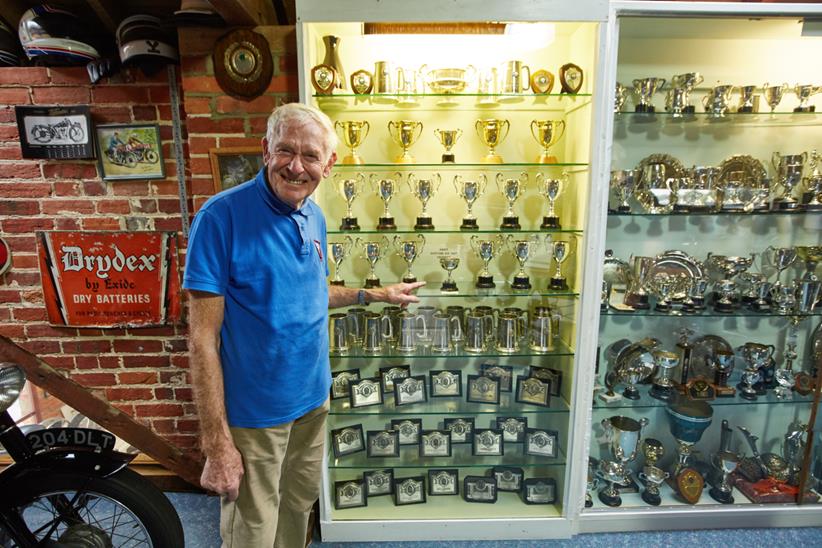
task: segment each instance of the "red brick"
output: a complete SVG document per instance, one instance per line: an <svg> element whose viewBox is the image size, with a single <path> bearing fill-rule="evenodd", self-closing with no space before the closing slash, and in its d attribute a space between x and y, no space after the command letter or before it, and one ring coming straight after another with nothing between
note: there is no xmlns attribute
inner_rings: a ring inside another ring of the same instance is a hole
<svg viewBox="0 0 822 548"><path fill-rule="evenodd" d="M83 193L87 196L102 196L106 194L107 187L105 183L101 181L83 181Z"/></svg>
<svg viewBox="0 0 822 548"><path fill-rule="evenodd" d="M135 356L133 355L123 355L122 359L124 367L154 367L156 368L169 366L169 357L166 355L156 355L152 356L140 355Z"/></svg>
<svg viewBox="0 0 822 548"><path fill-rule="evenodd" d="M273 97L266 95L262 95L250 101L244 101L224 96L217 99L216 111L219 113L230 114L255 113L265 113L270 114L275 105L275 101Z"/></svg>
<svg viewBox="0 0 822 548"><path fill-rule="evenodd" d="M43 177L48 178L71 179L93 179L97 177L96 164L90 163L52 162L54 163L44 163L42 167Z"/></svg>
<svg viewBox="0 0 822 548"><path fill-rule="evenodd" d="M299 86L297 74L295 73L284 73L273 77L266 90L266 93L287 93L295 95L299 93Z"/></svg>
<svg viewBox="0 0 822 548"><path fill-rule="evenodd" d="M134 406L130 404L118 403L114 403L111 405L126 414L133 417L134 415Z"/></svg>
<svg viewBox="0 0 822 548"><path fill-rule="evenodd" d="M107 353L111 352L111 341L107 340L78 340L74 341L63 341L63 351L67 353L77 354L92 353Z"/></svg>
<svg viewBox="0 0 822 548"><path fill-rule="evenodd" d="M128 200L122 200L109 199L105 200L100 200L96 202L97 213L112 214L116 213L127 214L131 212L131 208Z"/></svg>
<svg viewBox="0 0 822 548"><path fill-rule="evenodd" d="M148 87L149 99L150 104L170 104L170 91L168 85L164 86L152 86Z"/></svg>
<svg viewBox="0 0 822 548"><path fill-rule="evenodd" d="M170 142L173 138L173 131L171 125L160 125L160 133L161 141L165 141Z"/></svg>
<svg viewBox="0 0 822 548"><path fill-rule="evenodd" d="M282 73L296 73L298 70L297 56L293 55L278 55L277 57L279 72Z"/></svg>
<svg viewBox="0 0 822 548"><path fill-rule="evenodd" d="M243 119L235 118L226 118L218 119L202 117L192 118L187 119L187 127L189 132L194 133L222 134L229 133L245 133L244 128L244 123Z"/></svg>
<svg viewBox="0 0 822 548"><path fill-rule="evenodd" d="M135 121L153 121L157 120L157 108L153 106L140 106L136 105L132 107L133 117Z"/></svg>
<svg viewBox="0 0 822 548"><path fill-rule="evenodd" d="M122 367L121 361L119 356L98 356L97 358L100 368L107 369L121 369Z"/></svg>
<svg viewBox="0 0 822 548"><path fill-rule="evenodd" d="M14 141L19 141L19 132L18 128L14 125L2 125L0 128L0 142L4 143L8 143Z"/></svg>
<svg viewBox="0 0 822 548"><path fill-rule="evenodd" d="M10 183L0 183L0 196L7 198L41 198L51 195L52 187L50 183L42 182L26 182L25 181ZM1 165L0 172L4 169Z"/></svg>
<svg viewBox="0 0 822 548"><path fill-rule="evenodd" d="M113 344L114 352L121 353L136 353L140 352L149 353L158 353L164 350L162 341L151 339L116 339Z"/></svg>
<svg viewBox="0 0 822 548"><path fill-rule="evenodd" d="M135 86L112 86L108 87L95 87L92 92L93 103L126 103L147 104L149 100L148 88Z"/></svg>
<svg viewBox="0 0 822 548"><path fill-rule="evenodd" d="M55 219L55 230L78 230L82 227L79 219L75 217L64 217L62 218Z"/></svg>
<svg viewBox="0 0 822 548"><path fill-rule="evenodd" d="M74 361L73 357L67 356L49 356L48 358L44 359L50 366L56 369L68 370L72 370L75 368Z"/></svg>
<svg viewBox="0 0 822 548"><path fill-rule="evenodd" d="M213 137L192 136L189 140L188 144L189 148L189 154L206 154L211 148L215 148L217 145L217 139Z"/></svg>
<svg viewBox="0 0 822 548"><path fill-rule="evenodd" d="M112 336L107 332L104 333L103 329L95 328L83 327L85 328L77 328L77 335L81 337L100 337L104 335Z"/></svg>
<svg viewBox="0 0 822 548"><path fill-rule="evenodd" d="M49 71L52 83L57 84L90 84L88 73L84 67L51 67Z"/></svg>
<svg viewBox="0 0 822 548"><path fill-rule="evenodd" d="M202 175L207 174L211 174L211 163L209 158L203 157L195 157L189 159L189 166L193 174L198 174Z"/></svg>
<svg viewBox="0 0 822 548"><path fill-rule="evenodd" d="M7 215L11 216L15 215L19 216L24 215L36 215L40 213L39 202L27 200L4 200L0 200L0 215Z"/></svg>
<svg viewBox="0 0 822 548"><path fill-rule="evenodd" d="M85 213L87 214L95 212L94 201L87 199L83 200L47 200L42 203L43 211L44 214L77 213Z"/></svg>
<svg viewBox="0 0 822 548"><path fill-rule="evenodd" d="M174 395L176 400L181 401L193 401L193 392L192 388L186 387L179 387L174 389Z"/></svg>
<svg viewBox="0 0 822 548"><path fill-rule="evenodd" d="M183 406L179 404L165 403L159 404L138 404L134 406L135 410L135 415L138 417L177 417L183 414Z"/></svg>
<svg viewBox="0 0 822 548"><path fill-rule="evenodd" d="M83 230L93 231L98 230L104 231L111 230L120 230L123 228L119 219L109 218L88 218L82 220L81 226Z"/></svg>
<svg viewBox="0 0 822 548"><path fill-rule="evenodd" d="M9 245L13 253L13 254L22 253L36 253L37 249L37 243L34 234L29 235L7 236L3 237Z"/></svg>
<svg viewBox="0 0 822 548"><path fill-rule="evenodd" d="M21 303L21 295L19 290L0 289L0 303Z"/></svg>
<svg viewBox="0 0 822 548"><path fill-rule="evenodd" d="M158 116L160 120L169 122L173 120L172 112L170 105L164 105L160 104L162 105L157 105ZM181 109L180 117L183 122L186 118L186 114L184 109ZM185 135L185 127L183 124L182 130L182 134Z"/></svg>
<svg viewBox="0 0 822 548"><path fill-rule="evenodd" d="M122 371L117 373L117 376L121 384L132 385L152 385L158 383L158 372L150 372Z"/></svg>
<svg viewBox="0 0 822 548"><path fill-rule="evenodd" d="M157 213L157 200L153 199L141 199L137 200L131 199L130 203L135 213Z"/></svg>
<svg viewBox="0 0 822 548"><path fill-rule="evenodd" d="M12 268L19 269L33 268L37 268L39 263L38 261L38 257L34 255L12 255Z"/></svg>
<svg viewBox="0 0 822 548"><path fill-rule="evenodd" d="M144 197L149 195L149 183L145 181L120 181L111 183L111 190L113 191L113 195L118 196L140 196Z"/></svg>
<svg viewBox="0 0 822 548"><path fill-rule="evenodd" d="M106 389L106 396L109 401L129 401L152 400L153 398L152 390L149 388L127 388L115 387Z"/></svg>
<svg viewBox="0 0 822 548"><path fill-rule="evenodd" d="M159 219L155 220L155 230L162 231L182 231L182 224L180 218L174 218L172 219Z"/></svg>
<svg viewBox="0 0 822 548"><path fill-rule="evenodd" d="M182 81L182 90L186 93L223 93L223 91L213 76L192 76L184 75Z"/></svg>
<svg viewBox="0 0 822 548"><path fill-rule="evenodd" d="M0 85L7 86L45 84L49 82L47 70L45 67L21 67L7 68L5 67L0 70Z"/></svg>
<svg viewBox="0 0 822 548"><path fill-rule="evenodd" d="M94 106L92 109L92 115L94 118L96 124L128 123L132 121L131 110L129 107L112 107Z"/></svg>
<svg viewBox="0 0 822 548"><path fill-rule="evenodd" d="M22 151L20 146L11 145L13 146L4 146L0 147L0 160L22 160ZM5 145L10 143L9 142L7 141L2 143Z"/></svg>
<svg viewBox="0 0 822 548"><path fill-rule="evenodd" d="M192 419L177 419L177 427L178 431L183 432L190 432L192 433L199 432L199 421Z"/></svg>
<svg viewBox="0 0 822 548"><path fill-rule="evenodd" d="M15 284L20 287L24 287L39 286L40 282L40 276L39 272L35 270L31 271L17 270L13 270L8 272L4 275L6 283L13 286Z"/></svg>
<svg viewBox="0 0 822 548"><path fill-rule="evenodd" d="M14 108L12 106L4 105L6 106L0 105L0 123L16 123L16 116Z"/></svg>
<svg viewBox="0 0 822 548"><path fill-rule="evenodd" d="M25 289L27 290L21 290L21 298L25 304L33 306L42 307L44 303L42 291L39 288L35 290ZM45 318L35 318L41 320Z"/></svg>
<svg viewBox="0 0 822 548"><path fill-rule="evenodd" d="M25 335L25 326L21 324L0 324L0 335L11 338L16 338L22 339Z"/></svg>
<svg viewBox="0 0 822 548"><path fill-rule="evenodd" d="M209 56L181 56L181 72L186 75L198 73L206 73L208 70L208 64Z"/></svg>
<svg viewBox="0 0 822 548"><path fill-rule="evenodd" d="M0 167L0 178L5 179L37 179L41 178L41 172L40 167L38 164L27 162L15 162L13 163L3 163Z"/></svg>
<svg viewBox="0 0 822 548"><path fill-rule="evenodd" d="M212 114L212 98L198 97L185 97L185 109L188 114Z"/></svg>
<svg viewBox="0 0 822 548"><path fill-rule="evenodd" d="M98 358L93 355L88 355L84 356L75 356L75 364L77 369L98 369L99 365Z"/></svg>
<svg viewBox="0 0 822 548"><path fill-rule="evenodd" d="M162 437L177 448L182 450L198 448L199 443L199 436L171 435L165 435Z"/></svg>
<svg viewBox="0 0 822 548"><path fill-rule="evenodd" d="M197 179L193 179L191 182L191 193L194 195L212 195L215 191L214 181L210 177L205 179L201 178Z"/></svg>
<svg viewBox="0 0 822 548"><path fill-rule="evenodd" d="M259 135L258 141L266 133L267 125L267 116L260 116L258 117L249 117L249 133L255 135Z"/></svg>
<svg viewBox="0 0 822 548"><path fill-rule="evenodd" d="M19 346L21 346L30 352L37 355L46 354L60 354L60 342L55 340L28 340L26 341L21 341Z"/></svg>
<svg viewBox="0 0 822 548"><path fill-rule="evenodd" d="M159 212L164 213L179 213L180 209L180 204L179 200L171 199L159 199L158 204Z"/></svg>
<svg viewBox="0 0 822 548"><path fill-rule="evenodd" d="M6 219L2 221L2 229L4 232L15 233L32 233L38 230L54 230L54 221L51 219L33 218L31 219Z"/></svg>
<svg viewBox="0 0 822 548"><path fill-rule="evenodd" d="M112 373L75 373L70 376L73 380L87 387L108 387L116 383L116 376Z"/></svg>
<svg viewBox="0 0 822 548"><path fill-rule="evenodd" d="M178 185L176 180L165 180L161 181L155 181L151 183L152 195L163 196L178 196Z"/></svg>
<svg viewBox="0 0 822 548"><path fill-rule="evenodd" d="M262 154L262 150L261 137L236 137L220 137L220 147L247 147L255 150L253 151Z"/></svg>
<svg viewBox="0 0 822 548"><path fill-rule="evenodd" d="M30 321L46 321L46 311L44 307L15 307L13 310L13 314L15 321L27 322Z"/></svg>
<svg viewBox="0 0 822 548"><path fill-rule="evenodd" d="M174 399L174 393L173 388L161 387L154 389L154 398L157 400L170 400Z"/></svg>
<svg viewBox="0 0 822 548"><path fill-rule="evenodd" d="M55 196L76 196L80 195L80 189L81 187L79 182L56 182L53 186Z"/></svg>
<svg viewBox="0 0 822 548"><path fill-rule="evenodd" d="M30 104L31 102L29 95L29 90L25 88L0 88L0 104L14 105L23 104Z"/></svg>
<svg viewBox="0 0 822 548"><path fill-rule="evenodd" d="M182 338L180 339L168 339L163 341L163 350L167 352L186 352L188 349L188 342L186 338Z"/></svg>
<svg viewBox="0 0 822 548"><path fill-rule="evenodd" d="M86 104L90 103L90 92L88 87L50 86L46 87L32 87L33 102L37 104L57 104L61 105Z"/></svg>
<svg viewBox="0 0 822 548"><path fill-rule="evenodd" d="M173 434L177 433L177 430L174 419L157 419L151 421L151 427L156 433L163 434Z"/></svg>

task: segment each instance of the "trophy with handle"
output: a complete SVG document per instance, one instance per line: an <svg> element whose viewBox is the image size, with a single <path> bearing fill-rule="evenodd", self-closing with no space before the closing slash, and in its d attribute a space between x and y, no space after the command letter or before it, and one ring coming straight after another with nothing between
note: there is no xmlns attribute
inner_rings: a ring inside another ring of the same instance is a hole
<svg viewBox="0 0 822 548"><path fill-rule="evenodd" d="M381 286L380 280L375 271L376 264L381 260L389 246L389 242L387 236L383 236L376 241L367 241L358 237L355 241L355 245L362 253L361 257L365 259L369 264L369 273L365 280L364 288L373 288Z"/></svg>
<svg viewBox="0 0 822 548"><path fill-rule="evenodd" d="M391 216L389 208L389 203L398 190L398 186L402 179L402 175L398 172L396 172L393 179L386 177L382 178L377 173L372 173L370 177L371 186L377 194L384 204L384 211L378 222L377 230L384 231L392 231L397 229L393 216Z"/></svg>
<svg viewBox="0 0 822 548"><path fill-rule="evenodd" d="M515 275L511 284L512 289L519 290L526 290L532 287L529 277L526 273L524 268L527 261L532 255L539 242L537 235L533 235L529 238L525 239L515 239L514 235L508 234L505 240L506 247L507 247L519 264L519 270Z"/></svg>
<svg viewBox="0 0 822 548"><path fill-rule="evenodd" d="M539 193L548 199L549 205L547 215L543 216L543 220L540 228L544 230L549 229L560 229L561 225L559 220L559 216L556 214L555 205L556 200L561 191L563 184L567 184L568 180L568 173L564 170L560 178L550 178L539 172L536 177L536 181Z"/></svg>
<svg viewBox="0 0 822 548"><path fill-rule="evenodd" d="M410 147L417 141L421 134L424 126L421 122L412 120L400 120L398 121L389 121L387 127L392 138L403 150L402 154L395 159L395 163L408 164L416 163L416 159L409 152Z"/></svg>
<svg viewBox="0 0 822 548"><path fill-rule="evenodd" d="M551 278L547 289L561 291L569 288L566 278L562 275L562 265L569 256L571 250L571 246L569 241L558 240L554 241L550 234L545 237L545 242L551 256L556 264L556 269L554 274Z"/></svg>
<svg viewBox="0 0 822 548"><path fill-rule="evenodd" d="M442 156L442 163L455 163L455 155L450 151L463 133L461 129L445 130L435 129L434 133L442 145L445 149L445 152Z"/></svg>
<svg viewBox="0 0 822 548"><path fill-rule="evenodd" d="M475 126L476 131L480 139L488 148L488 154L480 160L482 163L495 164L503 163L503 159L495 150L507 136L510 128L510 122L506 119L481 119L476 121Z"/></svg>
<svg viewBox="0 0 822 548"><path fill-rule="evenodd" d="M470 238L472 248L479 258L483 261L484 265L482 270L479 274L475 286L478 288L492 288L496 285L491 274L487 268L490 262L498 252L502 242L502 237L498 236L488 239L482 239L475 235Z"/></svg>
<svg viewBox="0 0 822 548"><path fill-rule="evenodd" d="M521 229L518 216L514 214L513 208L515 203L524 192L528 182L528 173L521 172L519 178L507 177L502 173L497 173L496 178L496 183L499 190L502 193L508 204L508 209L504 215L500 228L510 230L517 230Z"/></svg>
<svg viewBox="0 0 822 548"><path fill-rule="evenodd" d="M532 135L537 142L542 147L542 151L536 161L537 163L550 164L558 163L557 157L549 152L549 148L555 144L563 136L566 126L565 121L561 120L532 120L530 126Z"/></svg>
<svg viewBox="0 0 822 548"><path fill-rule="evenodd" d="M763 86L763 94L767 103L771 109L771 113L773 113L780 102L785 92L789 89L789 85L786 82L781 85L775 85L771 86L767 81Z"/></svg>
<svg viewBox="0 0 822 548"><path fill-rule="evenodd" d="M396 252L407 264L407 270L402 279L404 283L412 283L418 281L412 270L412 266L417 257L421 254L424 248L426 241L423 235L419 234L416 238L408 239L401 239L399 235L395 236L393 241Z"/></svg>
<svg viewBox="0 0 822 548"><path fill-rule="evenodd" d="M484 193L487 185L487 179L485 174L481 174L474 180L466 179L460 175L455 175L453 182L457 194L466 202L467 208L467 214L462 220L460 227L461 230L478 230L477 220L472 211L473 206L478 198Z"/></svg>
<svg viewBox="0 0 822 548"><path fill-rule="evenodd" d="M336 121L334 127L342 130L343 141L350 151L341 161L342 164L354 164L358 165L364 163L363 158L357 154L356 150L362 143L367 136L370 130L370 125L368 121Z"/></svg>
<svg viewBox="0 0 822 548"><path fill-rule="evenodd" d="M342 178L339 173L335 173L334 177L335 187L346 203L347 209L346 215L342 218L340 230L345 231L356 231L361 230L356 217L353 216L352 207L354 201L363 191L365 183L365 176L359 172L355 178Z"/></svg>
<svg viewBox="0 0 822 548"><path fill-rule="evenodd" d="M442 179L440 173L435 173L431 178L419 178L414 173L410 173L406 181L408 186L413 195L422 203L422 210L420 214L416 219L414 230L434 230L432 219L427 213L427 205L429 201L438 190Z"/></svg>
<svg viewBox="0 0 822 548"><path fill-rule="evenodd" d="M455 254L447 254L449 255L440 256L439 259L440 266L447 272L447 278L442 284L440 290L444 292L454 292L458 291L457 285L452 276L453 271L459 266L460 258Z"/></svg>
<svg viewBox="0 0 822 548"><path fill-rule="evenodd" d="M345 286L345 282L340 273L340 267L346 256L348 255L353 244L353 240L350 236L346 236L342 242L335 242L329 243L330 256L335 266L335 274L333 278L330 282L330 285Z"/></svg>

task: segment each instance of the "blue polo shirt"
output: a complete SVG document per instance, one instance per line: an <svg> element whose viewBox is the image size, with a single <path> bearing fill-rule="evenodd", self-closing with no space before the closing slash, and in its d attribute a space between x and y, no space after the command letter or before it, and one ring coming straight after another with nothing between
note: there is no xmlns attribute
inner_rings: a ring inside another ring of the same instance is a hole
<svg viewBox="0 0 822 548"><path fill-rule="evenodd" d="M298 211L279 200L270 188L263 168L253 179L210 198L195 217L189 237L183 286L187 289L203 291L225 296L225 307L220 350L224 380L227 417L230 426L252 428L267 427L291 421L323 404L329 393L331 380L328 353L327 313L328 309L326 225L321 209L308 198Z"/></svg>

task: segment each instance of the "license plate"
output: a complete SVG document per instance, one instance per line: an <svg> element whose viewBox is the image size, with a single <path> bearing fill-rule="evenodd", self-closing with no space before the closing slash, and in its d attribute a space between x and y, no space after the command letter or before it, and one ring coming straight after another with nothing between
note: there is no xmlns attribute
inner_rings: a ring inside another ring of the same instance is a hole
<svg viewBox="0 0 822 548"><path fill-rule="evenodd" d="M35 452L56 447L67 448L91 448L99 452L112 450L116 441L115 436L102 430L82 428L54 428L34 431L27 434L26 438L31 447Z"/></svg>

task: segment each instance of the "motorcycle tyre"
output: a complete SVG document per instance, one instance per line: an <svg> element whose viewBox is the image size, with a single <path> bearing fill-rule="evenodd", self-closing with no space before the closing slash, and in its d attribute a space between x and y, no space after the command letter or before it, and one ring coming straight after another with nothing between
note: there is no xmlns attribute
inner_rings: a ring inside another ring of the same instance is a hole
<svg viewBox="0 0 822 548"><path fill-rule="evenodd" d="M24 505L38 499L43 494L58 491L74 491L82 488L84 493L102 495L118 502L140 522L146 530L154 548L185 548L184 532L178 515L172 504L151 482L132 470L125 468L106 478L85 476L81 474L53 472L42 474L35 478L29 477L15 485L4 486L12 495L10 500L14 506Z"/></svg>
<svg viewBox="0 0 822 548"><path fill-rule="evenodd" d="M134 168L138 163L136 155L130 152L129 152L122 156L122 165L123 165L129 168Z"/></svg>
<svg viewBox="0 0 822 548"><path fill-rule="evenodd" d="M69 138L74 142L78 143L82 141L84 137L84 132L82 128L78 125L72 125L69 130Z"/></svg>
<svg viewBox="0 0 822 548"><path fill-rule="evenodd" d="M153 150L146 150L145 153L145 159L150 163L157 163L159 159L159 156L157 152Z"/></svg>

